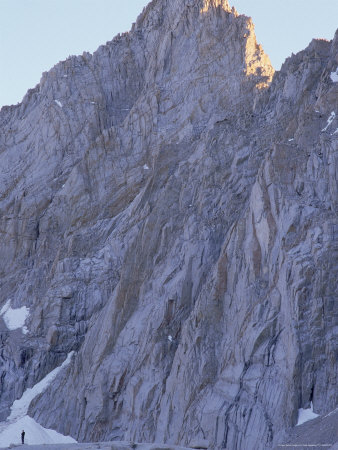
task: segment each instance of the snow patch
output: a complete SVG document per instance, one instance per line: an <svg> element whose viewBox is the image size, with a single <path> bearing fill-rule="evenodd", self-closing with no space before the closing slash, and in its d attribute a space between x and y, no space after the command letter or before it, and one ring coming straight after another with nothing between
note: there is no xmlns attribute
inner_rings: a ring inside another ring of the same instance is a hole
<svg viewBox="0 0 338 450"><path fill-rule="evenodd" d="M173 340L173 339L171 335L168 335L168 339L171 343Z"/></svg>
<svg viewBox="0 0 338 450"><path fill-rule="evenodd" d="M29 309L25 306L20 308L14 309L10 307L11 301L12 300L8 300L2 308L0 312L0 316L2 316L4 321L6 325L9 330L15 330L21 328L23 333L26 334L29 332L26 326L24 326L25 322L29 315Z"/></svg>
<svg viewBox="0 0 338 450"><path fill-rule="evenodd" d="M146 164L144 164L143 169L148 170L149 170L149 166Z"/></svg>
<svg viewBox="0 0 338 450"><path fill-rule="evenodd" d="M43 444L58 444L77 443L74 439L69 436L65 436L53 430L47 429L43 427L32 418L27 415L28 409L31 402L36 396L41 394L50 384L56 377L60 371L70 363L74 352L70 352L62 365L56 368L38 383L31 388L29 388L23 393L22 397L14 402L11 408L11 414L5 422L0 423L0 447L8 447L11 443L16 444L20 444L21 440L21 431L24 430L26 434L25 439L28 444L42 445Z"/></svg>
<svg viewBox="0 0 338 450"><path fill-rule="evenodd" d="M57 105L62 108L63 107L62 103L58 100L54 100Z"/></svg>
<svg viewBox="0 0 338 450"><path fill-rule="evenodd" d="M327 121L327 124L325 128L321 130L323 131L322 132L326 131L329 126L330 126L334 119L336 115L334 111L332 111Z"/></svg>
<svg viewBox="0 0 338 450"><path fill-rule="evenodd" d="M32 445L55 444L64 444L77 443L74 439L69 436L65 436L53 430L44 428L32 418L26 415L18 420L17 422L7 425L1 433L0 431L0 447L8 447L12 444L21 444L21 431L25 429L25 443Z"/></svg>
<svg viewBox="0 0 338 450"><path fill-rule="evenodd" d="M311 401L311 405L310 408L306 409L300 408L298 412L298 421L296 426L300 425L319 416L319 415L313 412L313 405Z"/></svg>
<svg viewBox="0 0 338 450"><path fill-rule="evenodd" d="M338 66L336 70L337 71L331 72L330 77L333 83L334 82L338 82Z"/></svg>
<svg viewBox="0 0 338 450"><path fill-rule="evenodd" d="M292 139L288 139L288 142L294 141L294 138L290 138Z"/></svg>

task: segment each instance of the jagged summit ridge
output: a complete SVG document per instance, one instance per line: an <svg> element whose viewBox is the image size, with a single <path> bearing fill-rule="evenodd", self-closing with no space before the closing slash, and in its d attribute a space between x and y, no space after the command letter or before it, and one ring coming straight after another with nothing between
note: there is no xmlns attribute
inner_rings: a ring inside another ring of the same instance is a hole
<svg viewBox="0 0 338 450"><path fill-rule="evenodd" d="M335 262L336 160L335 153L337 120L334 116L336 85L328 75L335 70L336 42L315 44L289 60L267 89L273 69L255 40L251 20L232 11L226 2L154 1L144 10L130 33L117 37L92 54L69 58L44 75L39 86L28 93L21 105L1 111L0 156L0 229L3 237L0 242L1 301L15 309L26 305L30 312L25 324L28 332L8 329L1 315L1 419L6 419L13 401L64 361L70 351L76 352L71 364L40 397L33 400L28 412L39 423L82 441L125 440L235 449L271 449L282 431L296 422L297 411L312 402L317 414L332 410L337 405L332 312L335 288Z"/></svg>
<svg viewBox="0 0 338 450"><path fill-rule="evenodd" d="M112 45L116 44L122 39L130 40L134 32L138 35L141 40L140 32L148 47L147 52L156 52L158 41L166 42L162 35L166 32L173 32L180 22L181 24L190 17L192 24L199 20L203 20L204 16L218 12L224 21L224 11L232 16L237 17L238 15L234 8L230 8L228 2L224 0L182 1L175 2L171 1L154 0L147 5L144 9L133 26L132 31L118 36L106 45L109 50ZM271 81L271 76L273 73L270 62L264 53L261 47L257 46L253 30L254 28L252 22L244 16L241 16L242 20L241 27L243 26L243 37L247 37L250 42L249 47L256 46L256 51L249 51L247 57L247 64L251 66L256 58L261 59L262 71L262 75L266 75L268 81ZM87 60L94 56L85 51L82 56L73 56L55 66L51 72L58 71L59 64L69 66L79 67L82 63L82 59ZM40 90L49 72L44 73L40 84L34 89L29 91L27 95L27 101L35 92ZM244 30L246 22L248 25L248 34ZM254 71L248 69L247 74L254 74ZM189 33L189 26L185 28L185 33ZM101 52L105 46L103 45L99 51ZM156 33L159 29L161 29L161 33ZM224 28L225 35L228 31Z"/></svg>

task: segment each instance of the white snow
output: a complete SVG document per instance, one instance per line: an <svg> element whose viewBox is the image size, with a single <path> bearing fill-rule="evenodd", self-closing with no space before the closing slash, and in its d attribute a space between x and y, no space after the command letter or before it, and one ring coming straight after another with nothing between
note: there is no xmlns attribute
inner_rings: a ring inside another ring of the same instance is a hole
<svg viewBox="0 0 338 450"><path fill-rule="evenodd" d="M149 166L146 164L144 164L143 169L148 170L149 170Z"/></svg>
<svg viewBox="0 0 338 450"><path fill-rule="evenodd" d="M325 128L321 130L323 131L322 132L327 130L327 129L331 124L333 121L335 117L335 113L336 112L332 111L327 121L327 124Z"/></svg>
<svg viewBox="0 0 338 450"><path fill-rule="evenodd" d="M319 416L319 415L313 412L313 405L311 401L311 407L307 409L300 408L298 412L298 421L296 426L300 425Z"/></svg>
<svg viewBox="0 0 338 450"><path fill-rule="evenodd" d="M52 443L56 444L67 443L73 443L77 442L71 437L62 435L53 430L46 429L40 425L33 419L27 415L28 408L31 402L35 397L43 392L56 377L61 370L69 364L74 352L70 352L61 366L57 367L38 383L31 388L29 388L23 393L22 397L14 402L11 408L11 413L5 422L0 423L0 447L4 447L8 446L12 443L21 443L21 431L25 430L26 434L25 441L30 444L47 444Z"/></svg>
<svg viewBox="0 0 338 450"><path fill-rule="evenodd" d="M292 139L288 139L289 142L294 141L294 138L290 138Z"/></svg>
<svg viewBox="0 0 338 450"><path fill-rule="evenodd" d="M338 82L338 66L335 72L331 72L330 77L333 82Z"/></svg>
<svg viewBox="0 0 338 450"><path fill-rule="evenodd" d="M173 339L171 335L168 335L168 339L171 343L173 340Z"/></svg>
<svg viewBox="0 0 338 450"><path fill-rule="evenodd" d="M0 447L8 447L12 444L21 444L21 431L25 430L25 443L32 445L55 444L60 444L77 443L74 439L69 436L65 436L55 431L56 430L47 429L38 424L34 419L26 415L17 421L6 426L2 432L0 430Z"/></svg>
<svg viewBox="0 0 338 450"><path fill-rule="evenodd" d="M338 133L338 127L334 132L334 133L331 134L333 135L335 134Z"/></svg>
<svg viewBox="0 0 338 450"><path fill-rule="evenodd" d="M29 331L26 326L24 326L25 322L29 315L29 309L25 306L20 308L14 309L10 307L11 301L12 300L8 300L2 308L0 312L0 316L2 316L4 321L6 325L9 330L15 330L21 328L23 333L25 334Z"/></svg>
<svg viewBox="0 0 338 450"><path fill-rule="evenodd" d="M62 103L58 100L54 100L57 105L62 108L63 107Z"/></svg>

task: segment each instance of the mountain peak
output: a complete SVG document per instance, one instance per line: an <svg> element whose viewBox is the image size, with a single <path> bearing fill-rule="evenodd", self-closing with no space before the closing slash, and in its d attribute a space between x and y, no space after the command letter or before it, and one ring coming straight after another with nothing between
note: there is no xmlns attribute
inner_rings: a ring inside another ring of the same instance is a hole
<svg viewBox="0 0 338 450"><path fill-rule="evenodd" d="M201 9L201 13L205 13L209 11L212 8L216 8L220 7L226 11L230 12L231 10L230 6L227 0L203 0L203 5Z"/></svg>
<svg viewBox="0 0 338 450"><path fill-rule="evenodd" d="M145 39L148 54L154 56L148 64L148 69L154 71L158 81L163 68L166 75L171 76L183 72L200 71L199 65L211 75L211 67L214 67L214 76L228 76L228 81L232 78L235 85L240 80L253 82L257 88L268 87L274 72L268 57L257 43L252 20L244 15L239 15L235 9L231 8L227 0L182 0L178 1L158 0L153 0L144 10L137 20L134 30Z"/></svg>
<svg viewBox="0 0 338 450"><path fill-rule="evenodd" d="M10 425L12 405L28 389L36 387L57 368L63 366L51 384L24 409L42 426L83 441L173 442L192 448L214 448L271 450L279 433L293 425L296 412L312 403L316 414L336 409L334 322L332 316L335 286L335 232L337 208L335 142L337 130L336 101L336 44L314 41L307 50L289 59L267 90L273 70L266 55L257 43L251 18L236 13L225 0L155 0L144 10L131 31L100 47L95 53L70 58L52 68L18 106L3 109L0 114L0 293L0 420L10 419L0 426L0 447L8 447L12 441L4 442L4 430ZM20 312L30 311L23 322Z"/></svg>

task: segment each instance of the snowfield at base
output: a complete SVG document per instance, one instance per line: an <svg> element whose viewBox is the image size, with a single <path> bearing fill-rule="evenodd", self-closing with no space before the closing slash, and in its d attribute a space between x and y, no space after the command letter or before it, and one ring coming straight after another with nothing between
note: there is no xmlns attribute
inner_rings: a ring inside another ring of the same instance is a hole
<svg viewBox="0 0 338 450"><path fill-rule="evenodd" d="M52 444L60 444L77 443L74 439L69 436L65 436L53 430L44 428L33 419L26 415L14 423L8 425L0 435L0 447L7 447L13 444L21 444L21 431L25 430L25 443L33 445Z"/></svg>
<svg viewBox="0 0 338 450"><path fill-rule="evenodd" d="M313 412L313 405L311 401L311 407L307 409L300 408L298 412L298 421L296 426L300 425L319 416L319 415Z"/></svg>
<svg viewBox="0 0 338 450"><path fill-rule="evenodd" d="M2 316L4 321L6 325L9 330L15 330L21 328L23 333L26 334L28 331L27 327L24 326L25 322L29 315L29 308L24 306L20 308L14 309L10 307L11 301L12 300L8 300L2 308L0 312L0 316Z"/></svg>
<svg viewBox="0 0 338 450"><path fill-rule="evenodd" d="M0 423L0 447L6 447L12 444L21 443L21 431L25 429L26 437L25 439L28 444L50 444L77 443L74 439L69 436L65 436L53 430L47 429L43 427L32 418L27 415L28 409L31 402L36 396L41 394L51 383L57 377L58 373L70 363L74 352L70 352L62 365L56 368L39 382L31 388L29 388L23 393L22 397L14 402L11 408L11 413L5 422Z"/></svg>

